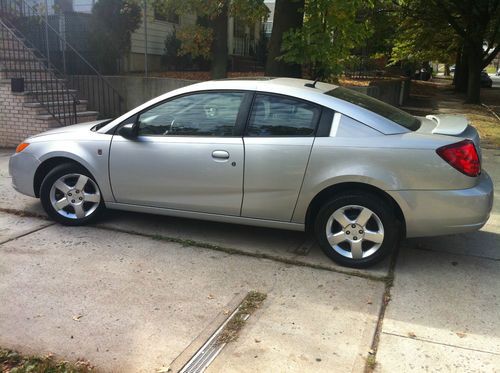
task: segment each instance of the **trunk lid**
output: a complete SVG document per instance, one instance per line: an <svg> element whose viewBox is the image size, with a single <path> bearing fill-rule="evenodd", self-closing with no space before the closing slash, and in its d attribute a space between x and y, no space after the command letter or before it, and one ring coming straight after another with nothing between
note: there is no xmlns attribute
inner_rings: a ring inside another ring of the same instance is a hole
<svg viewBox="0 0 500 373"><path fill-rule="evenodd" d="M465 116L459 115L427 115L425 118L430 120L435 123L435 127L432 129L432 133L438 134L449 135L454 136L462 134L467 128L469 124L468 120Z"/></svg>
<svg viewBox="0 0 500 373"><path fill-rule="evenodd" d="M481 155L480 138L476 129L470 125L468 119L462 115L438 114L440 115L428 115L425 117L420 117L421 123L421 127L416 131L420 133L444 135L458 138L457 142L463 139L468 139L473 141L481 161Z"/></svg>

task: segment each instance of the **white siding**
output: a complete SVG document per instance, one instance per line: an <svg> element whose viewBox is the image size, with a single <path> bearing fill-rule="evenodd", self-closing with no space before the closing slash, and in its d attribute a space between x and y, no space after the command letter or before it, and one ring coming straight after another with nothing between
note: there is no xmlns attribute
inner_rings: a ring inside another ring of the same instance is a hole
<svg viewBox="0 0 500 373"><path fill-rule="evenodd" d="M165 40L169 33L171 33L175 28L179 28L183 25L190 24L194 24L196 19L195 16L180 16L180 25L164 21L155 20L152 15L148 14L148 20L147 24L148 30L147 36L148 42L148 54L157 55L163 55L165 47ZM131 35L131 53L145 53L145 36L144 21L139 28Z"/></svg>

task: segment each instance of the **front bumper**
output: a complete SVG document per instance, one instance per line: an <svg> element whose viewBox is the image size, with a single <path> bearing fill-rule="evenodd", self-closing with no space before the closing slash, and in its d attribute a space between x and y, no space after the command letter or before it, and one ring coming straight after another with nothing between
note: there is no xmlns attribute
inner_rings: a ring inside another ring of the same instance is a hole
<svg viewBox="0 0 500 373"><path fill-rule="evenodd" d="M414 237L433 236L468 232L478 230L486 223L492 210L494 189L492 180L487 173L483 170L478 184L472 188L460 190L420 190L392 191L388 192L399 204L403 211L406 223L406 237Z"/></svg>
<svg viewBox="0 0 500 373"><path fill-rule="evenodd" d="M36 197L34 190L34 179L35 173L41 162L28 152L22 152L11 155L9 162L9 173L12 178L12 185L18 192L32 197Z"/></svg>

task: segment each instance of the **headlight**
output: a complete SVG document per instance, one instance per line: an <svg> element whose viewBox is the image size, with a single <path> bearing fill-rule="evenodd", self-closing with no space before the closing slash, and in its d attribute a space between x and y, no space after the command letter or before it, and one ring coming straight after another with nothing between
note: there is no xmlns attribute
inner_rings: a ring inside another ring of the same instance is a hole
<svg viewBox="0 0 500 373"><path fill-rule="evenodd" d="M21 143L16 147L16 153L22 152L25 148L29 146L29 143L25 142Z"/></svg>

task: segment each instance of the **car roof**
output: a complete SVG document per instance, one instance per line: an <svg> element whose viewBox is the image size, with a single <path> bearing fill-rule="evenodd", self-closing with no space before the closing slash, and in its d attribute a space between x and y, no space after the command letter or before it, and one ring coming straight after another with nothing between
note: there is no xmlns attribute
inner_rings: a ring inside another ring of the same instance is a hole
<svg viewBox="0 0 500 373"><path fill-rule="evenodd" d="M252 77L247 77L243 78L233 78L201 82L188 86L189 91L204 90L231 89L249 90L258 91L281 93L298 97L305 96L322 94L338 87L338 86L331 84L317 81L313 88L312 86L315 81L295 78Z"/></svg>

